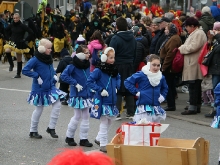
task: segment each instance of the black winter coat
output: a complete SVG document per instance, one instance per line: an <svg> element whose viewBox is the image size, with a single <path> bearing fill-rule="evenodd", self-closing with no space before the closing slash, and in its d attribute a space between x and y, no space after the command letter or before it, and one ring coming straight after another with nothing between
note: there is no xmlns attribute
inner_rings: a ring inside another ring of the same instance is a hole
<svg viewBox="0 0 220 165"><path fill-rule="evenodd" d="M64 38L65 35L64 30L65 30L64 25L60 22L55 23L53 22L50 28L48 33L55 38L61 39Z"/></svg>
<svg viewBox="0 0 220 165"><path fill-rule="evenodd" d="M166 36L164 32L165 30L166 29L162 29L160 32L160 33L155 49L155 53L156 55L160 55L160 52L159 51L162 44L166 39L167 36Z"/></svg>
<svg viewBox="0 0 220 165"><path fill-rule="evenodd" d="M69 31L71 35L71 39L74 41L78 39L77 38L79 37L79 34L82 34L84 29L82 23L78 22L77 25L75 22L71 22L68 28L68 32ZM74 32L72 31L75 30Z"/></svg>
<svg viewBox="0 0 220 165"><path fill-rule="evenodd" d="M19 43L26 41L27 40L23 37L25 37L25 34L27 31L29 36L34 36L34 34L32 30L27 26L20 21L16 23L14 22L7 27L5 29L6 39L9 40L10 40L16 43L17 47L20 49L19 47L18 47Z"/></svg>
<svg viewBox="0 0 220 165"><path fill-rule="evenodd" d="M134 63L134 67L135 71L136 71L140 63L140 62L144 61L144 58L149 54L147 53L149 48L148 43L148 41L146 37L142 36L138 36L137 38L136 36L137 46L136 51L136 55Z"/></svg>
<svg viewBox="0 0 220 165"><path fill-rule="evenodd" d="M219 44L214 48L213 48L212 52L213 54L212 58L208 67L208 74L215 75L220 75L220 34L217 34L215 37Z"/></svg>
<svg viewBox="0 0 220 165"><path fill-rule="evenodd" d="M62 73L65 69L67 66L68 65L70 64L73 58L69 55L68 55L64 57L59 63L56 70L56 73ZM62 83L66 83L64 82L63 82L60 78L59 82Z"/></svg>

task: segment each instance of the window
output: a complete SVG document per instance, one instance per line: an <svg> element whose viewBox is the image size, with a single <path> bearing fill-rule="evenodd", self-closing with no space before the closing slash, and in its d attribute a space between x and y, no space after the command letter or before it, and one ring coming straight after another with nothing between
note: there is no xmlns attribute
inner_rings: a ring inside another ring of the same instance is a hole
<svg viewBox="0 0 220 165"><path fill-rule="evenodd" d="M56 5L57 5L61 6L59 4L59 0L56 0Z"/></svg>
<svg viewBox="0 0 220 165"><path fill-rule="evenodd" d="M60 6L64 6L64 0L60 0Z"/></svg>

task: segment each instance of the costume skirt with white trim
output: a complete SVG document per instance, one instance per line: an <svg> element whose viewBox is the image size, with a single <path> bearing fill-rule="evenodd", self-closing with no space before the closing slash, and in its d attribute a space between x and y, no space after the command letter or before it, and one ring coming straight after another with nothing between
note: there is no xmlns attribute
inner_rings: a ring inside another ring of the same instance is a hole
<svg viewBox="0 0 220 165"><path fill-rule="evenodd" d="M139 122L141 119L145 118L148 120L146 121L155 122L160 122L160 120L165 120L166 116L166 112L165 111L161 106L156 106L144 105L140 105L138 106L137 106L135 114L133 118L133 119L135 122Z"/></svg>
<svg viewBox="0 0 220 165"><path fill-rule="evenodd" d="M83 109L89 107L93 106L92 105L92 100L90 98L86 98L86 99L82 97L71 97L70 99L69 97L68 104L69 106L77 109Z"/></svg>
<svg viewBox="0 0 220 165"><path fill-rule="evenodd" d="M105 116L111 118L116 118L118 116L119 112L116 106L117 105L102 105L102 116Z"/></svg>
<svg viewBox="0 0 220 165"><path fill-rule="evenodd" d="M44 92L34 92L32 91L29 95L27 99L27 102L32 105L37 106L48 106L54 103L59 99L61 100L65 98L67 94L64 92L60 90L55 88L50 91Z"/></svg>

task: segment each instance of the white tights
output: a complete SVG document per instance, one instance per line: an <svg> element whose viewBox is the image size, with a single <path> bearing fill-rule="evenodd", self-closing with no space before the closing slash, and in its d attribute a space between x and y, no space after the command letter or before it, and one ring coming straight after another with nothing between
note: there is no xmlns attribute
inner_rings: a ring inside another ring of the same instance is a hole
<svg viewBox="0 0 220 165"><path fill-rule="evenodd" d="M51 112L49 126L47 126L51 129L55 129L60 112L61 106L60 100L57 100L56 102L52 104L52 110ZM31 123L30 132L38 132L38 124L44 107L42 106L36 106L36 107L32 114Z"/></svg>
<svg viewBox="0 0 220 165"><path fill-rule="evenodd" d="M101 116L100 121L101 121L98 134L96 138L97 141L100 141L100 146L106 146L108 142L108 131L110 126L112 122L112 119L108 118L105 116Z"/></svg>
<svg viewBox="0 0 220 165"><path fill-rule="evenodd" d="M89 108L85 108L83 109L74 109L74 115L71 119L68 125L67 132L66 131L66 136L69 138L74 138L76 129L77 129L77 126L81 118L82 120L80 126L80 130L79 135L81 140L84 139L88 139L89 123L89 116L90 118L89 112Z"/></svg>

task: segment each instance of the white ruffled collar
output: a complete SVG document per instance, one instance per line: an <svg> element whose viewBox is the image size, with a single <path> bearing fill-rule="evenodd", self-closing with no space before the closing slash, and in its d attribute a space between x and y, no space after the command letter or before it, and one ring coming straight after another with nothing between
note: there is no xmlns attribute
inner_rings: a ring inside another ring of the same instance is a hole
<svg viewBox="0 0 220 165"><path fill-rule="evenodd" d="M146 75L147 75L148 78L150 83L153 87L157 86L159 84L162 77L162 74L160 70L156 73L152 73L150 70L150 62L148 62L147 65L146 64L143 68L142 66L142 72Z"/></svg>

